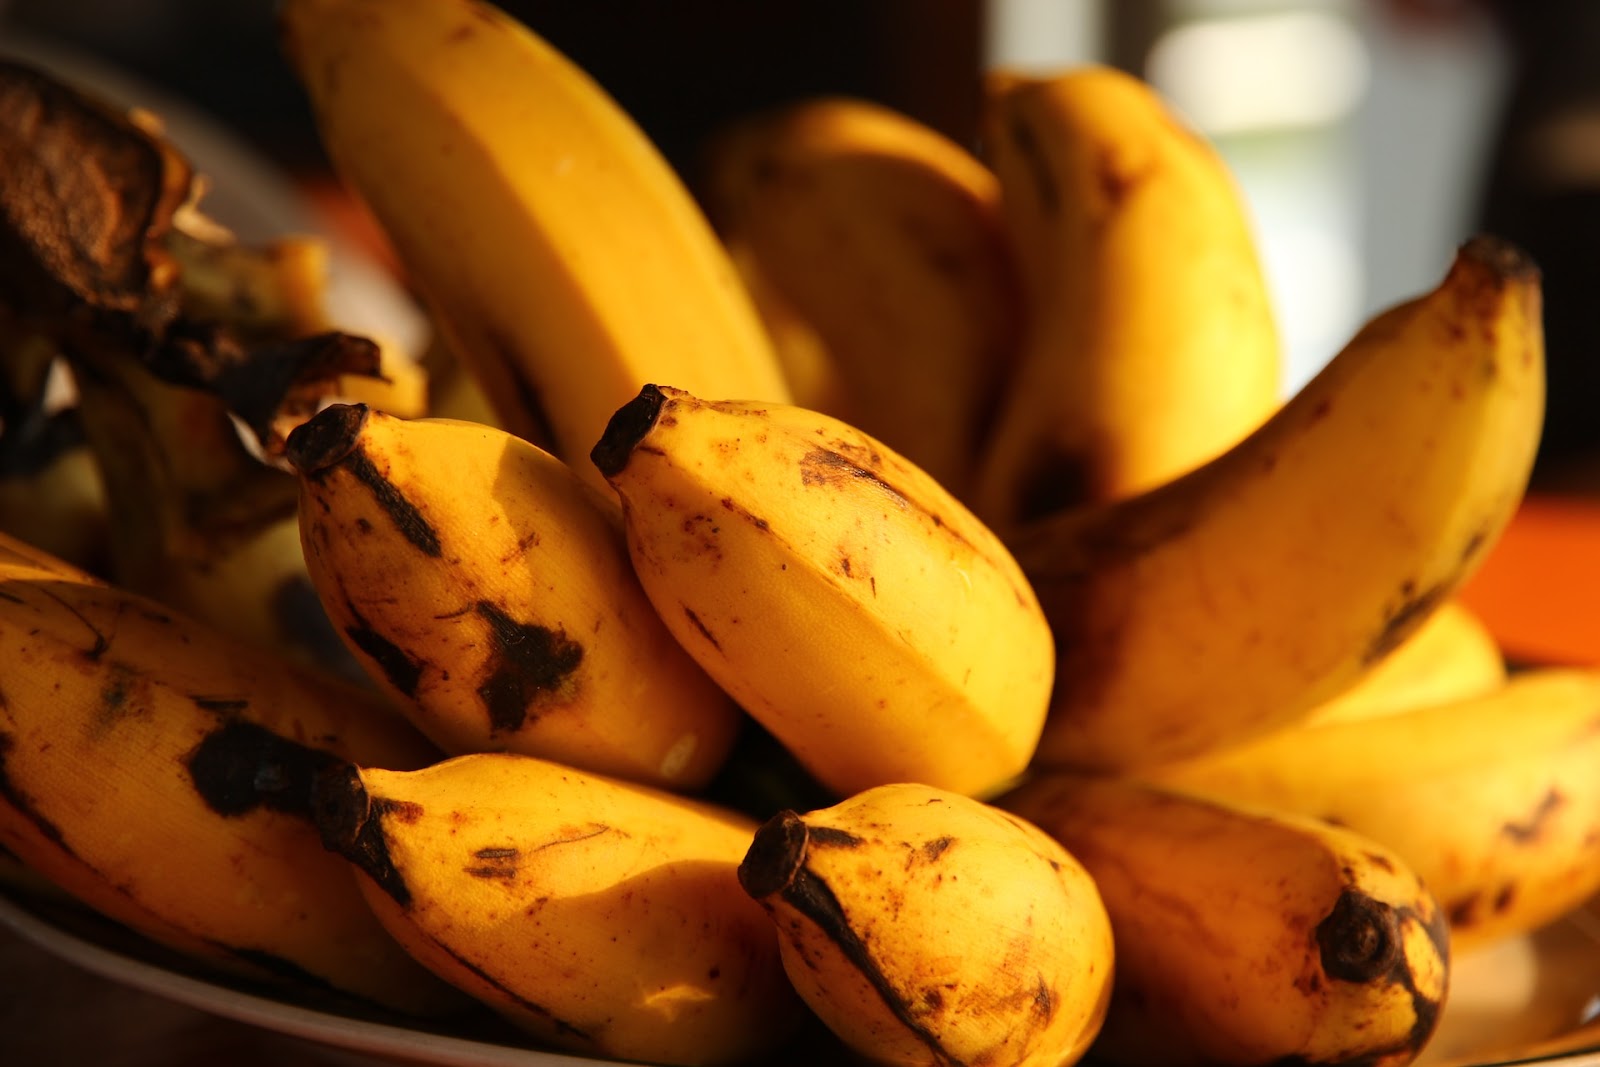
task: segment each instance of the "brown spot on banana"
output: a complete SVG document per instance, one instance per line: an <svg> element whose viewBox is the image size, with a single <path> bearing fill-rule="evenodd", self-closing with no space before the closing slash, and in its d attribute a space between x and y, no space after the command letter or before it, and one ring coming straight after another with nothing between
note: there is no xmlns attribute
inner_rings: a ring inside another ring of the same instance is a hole
<svg viewBox="0 0 1600 1067"><path fill-rule="evenodd" d="M865 481L877 487L899 508L907 508L910 504L906 495L887 481L876 471L863 466L839 451L815 446L800 458L799 465L802 486L826 486L849 480Z"/></svg>
<svg viewBox="0 0 1600 1067"><path fill-rule="evenodd" d="M472 876L489 880L514 880L518 872L519 851L513 847L486 847L474 851L473 857L478 863L469 865L463 868L464 872Z"/></svg>
<svg viewBox="0 0 1600 1067"><path fill-rule="evenodd" d="M311 818L313 789L319 776L340 762L333 754L294 742L258 724L232 718L206 734L183 761L196 792L211 811L225 818L242 816L260 808Z"/></svg>
<svg viewBox="0 0 1600 1067"><path fill-rule="evenodd" d="M408 699L414 697L420 681L422 666L398 645L377 631L347 598L344 608L355 624L345 627L345 634L358 649L371 659L391 685Z"/></svg>
<svg viewBox="0 0 1600 1067"><path fill-rule="evenodd" d="M8 733L0 733L0 799L35 827L39 834L58 848L72 854L60 827L39 811L32 798L22 791L12 779L7 767L8 759L17 744L16 738Z"/></svg>
<svg viewBox="0 0 1600 1067"><path fill-rule="evenodd" d="M366 487L403 537L425 555L436 558L442 556L442 549L436 532L423 514L377 467L360 447L360 438L370 413L366 404L333 404L293 430L286 441L286 455L290 463L307 478L319 480L337 466Z"/></svg>
<svg viewBox="0 0 1600 1067"><path fill-rule="evenodd" d="M312 791L312 820L326 848L343 857L362 871L403 909L411 903L411 891L389 855L382 823L386 816L413 822L421 813L418 805L374 798L367 792L356 767L346 763L336 763L318 776Z"/></svg>
<svg viewBox="0 0 1600 1067"><path fill-rule="evenodd" d="M860 938L828 884L804 866L810 843L826 844L829 833L861 843L854 835L821 827L808 827L797 813L785 809L759 827L737 871L740 884L753 899L770 909L769 899L776 896L816 926L873 989L897 1020L928 1049L936 1067L965 1067L944 1049L935 1034L919 1021L911 1005L901 996Z"/></svg>
<svg viewBox="0 0 1600 1067"><path fill-rule="evenodd" d="M1370 665L1384 658L1407 639L1451 593L1455 583L1447 580L1436 584L1418 593L1409 580L1401 589L1401 601L1385 618L1381 627L1362 652L1362 665Z"/></svg>
<svg viewBox="0 0 1600 1067"><path fill-rule="evenodd" d="M1566 804L1566 796L1554 789L1550 789L1544 795L1538 804L1525 820L1520 822L1508 821L1502 824L1499 833L1518 844L1526 844L1536 841L1550 818Z"/></svg>
<svg viewBox="0 0 1600 1067"><path fill-rule="evenodd" d="M686 617L690 623L712 647L720 653L722 650L719 641L701 619L698 614L686 605L680 605Z"/></svg>
<svg viewBox="0 0 1600 1067"><path fill-rule="evenodd" d="M492 731L516 731L526 724L531 709L541 700L562 699L576 687L575 673L583 661L584 647L568 638L566 631L514 620L497 606L482 600L475 605L476 613L488 623L492 643L484 679L476 691L486 708Z"/></svg>

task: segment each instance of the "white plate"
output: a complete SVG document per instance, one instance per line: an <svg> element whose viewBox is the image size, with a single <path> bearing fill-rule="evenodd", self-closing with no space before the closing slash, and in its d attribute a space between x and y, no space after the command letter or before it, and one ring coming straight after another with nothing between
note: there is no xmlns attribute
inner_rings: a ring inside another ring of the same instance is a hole
<svg viewBox="0 0 1600 1067"><path fill-rule="evenodd" d="M1599 902L1530 937L1510 940L1458 959L1453 968L1453 987L1438 1030L1415 1067L1504 1067L1534 1063L1544 1067L1600 1067L1600 982L1600 906ZM86 915L83 922L59 923L44 911L0 894L0 923L44 950L100 977L216 1015L338 1049L436 1067L594 1067L603 1061L532 1049L468 1033L430 1032L320 1010L184 973L158 962L165 954L125 931Z"/></svg>

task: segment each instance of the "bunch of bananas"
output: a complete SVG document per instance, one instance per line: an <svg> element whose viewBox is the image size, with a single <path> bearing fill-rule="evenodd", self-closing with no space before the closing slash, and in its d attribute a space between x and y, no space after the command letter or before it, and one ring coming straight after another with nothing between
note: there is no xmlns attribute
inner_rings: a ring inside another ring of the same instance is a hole
<svg viewBox="0 0 1600 1067"><path fill-rule="evenodd" d="M1407 1064L1428 1044L1448 995L1451 951L1530 931L1600 890L1600 669L1509 669L1487 628L1455 596L1521 502L1542 423L1544 376L1537 268L1488 235L1465 242L1435 287L1371 318L1299 393L1283 398L1277 331L1244 205L1221 158L1137 78L1102 68L987 77L981 148L970 150L880 105L828 97L747 120L709 144L703 174L680 177L600 87L529 29L479 0L285 0L281 39L338 172L374 212L439 334L425 359L343 332L321 302L322 246L306 237L246 248L202 214L199 181L150 116L120 112L22 66L1 66L0 341L8 406L0 445L20 449L43 418L47 370L71 376L76 447L104 491L61 496L33 464L0 526L0 845L58 891L215 970L316 1004L446 1025L497 1015L548 1048L655 1063L817 1062L841 1050L886 1064ZM85 502L117 539L80 555L28 538L28 516L79 514Z"/></svg>

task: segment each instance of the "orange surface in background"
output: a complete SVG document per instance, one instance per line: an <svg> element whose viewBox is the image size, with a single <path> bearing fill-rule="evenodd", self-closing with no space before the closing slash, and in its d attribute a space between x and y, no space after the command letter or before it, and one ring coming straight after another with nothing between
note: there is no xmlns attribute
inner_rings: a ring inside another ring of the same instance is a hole
<svg viewBox="0 0 1600 1067"><path fill-rule="evenodd" d="M1511 662L1600 664L1600 499L1529 494L1479 570L1462 589L1462 601L1485 621Z"/></svg>

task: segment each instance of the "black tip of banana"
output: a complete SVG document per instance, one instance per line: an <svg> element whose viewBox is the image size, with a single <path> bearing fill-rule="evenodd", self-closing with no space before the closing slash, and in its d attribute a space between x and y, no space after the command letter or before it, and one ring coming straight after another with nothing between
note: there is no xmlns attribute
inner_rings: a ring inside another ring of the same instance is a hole
<svg viewBox="0 0 1600 1067"><path fill-rule="evenodd" d="M325 770L316 780L312 795L312 820L327 850L342 856L366 874L403 908L410 902L410 889L389 855L380 819L382 802L376 802L367 791L358 767L342 762Z"/></svg>
<svg viewBox="0 0 1600 1067"><path fill-rule="evenodd" d="M739 882L749 896L759 902L784 890L804 864L807 848L808 831L801 817L793 810L784 810L773 816L758 829L737 871Z"/></svg>
<svg viewBox="0 0 1600 1067"><path fill-rule="evenodd" d="M645 384L636 397L626 403L614 413L600 439L591 451L590 458L603 476L610 479L625 467L633 450L655 424L665 400L662 390L654 384Z"/></svg>
<svg viewBox="0 0 1600 1067"><path fill-rule="evenodd" d="M369 413L368 406L359 404L332 404L293 430L286 440L285 455L296 470L303 474L314 474L338 463L356 447Z"/></svg>

